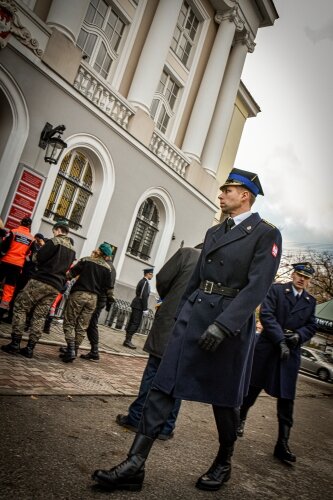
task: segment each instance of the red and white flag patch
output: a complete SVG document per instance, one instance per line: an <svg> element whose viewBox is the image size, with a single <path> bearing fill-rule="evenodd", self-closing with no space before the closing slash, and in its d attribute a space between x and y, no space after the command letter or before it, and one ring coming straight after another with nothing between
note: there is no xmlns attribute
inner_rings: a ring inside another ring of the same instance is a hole
<svg viewBox="0 0 333 500"><path fill-rule="evenodd" d="M272 253L273 257L275 257L276 258L278 254L278 247L276 243L274 243L272 247Z"/></svg>

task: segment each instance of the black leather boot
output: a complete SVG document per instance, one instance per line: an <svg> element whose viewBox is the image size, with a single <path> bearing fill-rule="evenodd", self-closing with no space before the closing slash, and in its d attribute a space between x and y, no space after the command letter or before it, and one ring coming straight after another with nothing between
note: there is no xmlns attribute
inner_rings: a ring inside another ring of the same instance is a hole
<svg viewBox="0 0 333 500"><path fill-rule="evenodd" d="M10 354L19 354L20 352L20 348L21 336L14 334L11 335L12 339L11 342L9 344L3 345L1 347L2 350Z"/></svg>
<svg viewBox="0 0 333 500"><path fill-rule="evenodd" d="M279 423L279 433L278 440L275 446L274 452L274 456L283 462L292 462L292 463L296 462L296 457L290 450L288 444L290 433L290 427L284 423Z"/></svg>
<svg viewBox="0 0 333 500"><path fill-rule="evenodd" d="M75 347L75 343L74 341L71 341L67 342L67 347L65 352L60 354L59 356L62 360L63 362L67 363L72 362L75 360L77 353L77 351Z"/></svg>
<svg viewBox="0 0 333 500"><path fill-rule="evenodd" d="M80 358L87 360L93 360L98 361L100 358L98 350L98 345L96 344L92 344L91 347L91 351L86 354L82 354L81 353Z"/></svg>
<svg viewBox="0 0 333 500"><path fill-rule="evenodd" d="M236 432L238 437L243 437L244 433L245 426L246 420L246 418L242 418L244 419L241 419L238 427Z"/></svg>
<svg viewBox="0 0 333 500"><path fill-rule="evenodd" d="M139 433L137 433L126 460L109 470L97 470L92 474L92 479L98 482L99 485L110 490L122 490L139 491L142 489L145 473L145 462L148 456L154 441L154 439Z"/></svg>
<svg viewBox="0 0 333 500"><path fill-rule="evenodd" d="M33 351L35 347L36 343L36 341L29 339L27 344L26 347L20 349L19 354L20 354L28 358L32 358L33 356Z"/></svg>
<svg viewBox="0 0 333 500"><path fill-rule="evenodd" d="M196 484L197 488L202 490L215 491L220 489L224 483L225 483L230 479L231 475L231 458L233 454L234 446L226 447L220 447L218 454L213 463L207 472L199 478Z"/></svg>
<svg viewBox="0 0 333 500"><path fill-rule="evenodd" d="M126 331L126 335L124 343L123 341L123 346L127 347L131 349L135 349L137 348L132 342L132 340L133 334L127 333Z"/></svg>

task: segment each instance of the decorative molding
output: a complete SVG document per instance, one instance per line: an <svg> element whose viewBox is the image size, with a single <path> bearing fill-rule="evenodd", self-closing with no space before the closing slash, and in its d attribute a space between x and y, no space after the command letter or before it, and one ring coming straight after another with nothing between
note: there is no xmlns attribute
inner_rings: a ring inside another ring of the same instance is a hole
<svg viewBox="0 0 333 500"><path fill-rule="evenodd" d="M234 44L242 44L247 46L248 52L253 53L255 48L256 44L253 39L253 38L248 30L243 30L245 31L241 33L237 35L236 35Z"/></svg>
<svg viewBox="0 0 333 500"><path fill-rule="evenodd" d="M0 48L4 48L7 44L9 39L9 35L13 34L22 44L26 46L40 58L43 54L43 51L39 47L39 43L37 39L33 38L29 30L23 26L17 14L17 8L12 0L0 0Z"/></svg>
<svg viewBox="0 0 333 500"><path fill-rule="evenodd" d="M245 23L241 16L240 17L240 12L238 6L236 6L231 9L225 12L218 11L215 15L214 19L217 24L222 24L220 23L226 20L227 20L234 23L237 31L241 31L245 28Z"/></svg>

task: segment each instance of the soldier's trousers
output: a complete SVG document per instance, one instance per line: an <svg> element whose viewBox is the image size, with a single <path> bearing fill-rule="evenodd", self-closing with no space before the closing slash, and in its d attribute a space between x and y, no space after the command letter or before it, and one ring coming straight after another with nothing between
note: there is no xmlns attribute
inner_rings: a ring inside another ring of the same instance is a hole
<svg viewBox="0 0 333 500"><path fill-rule="evenodd" d="M75 343L77 347L81 344L84 338L91 319L91 317L95 310L97 301L97 295L89 292L79 291L73 291L70 295L65 308L63 328L65 336L66 342L71 342L75 340Z"/></svg>
<svg viewBox="0 0 333 500"><path fill-rule="evenodd" d="M174 406L176 399L171 395L163 392L157 389L152 388L149 393L146 399L138 429L140 433L155 439L161 432ZM222 448L232 447L237 438L237 430L239 423L239 410L235 408L217 406L213 405L214 415L219 437L219 443Z"/></svg>
<svg viewBox="0 0 333 500"><path fill-rule="evenodd" d="M59 293L57 289L50 285L31 278L24 288L18 295L14 304L12 326L12 333L22 337L23 336L26 323L27 314L33 311L33 313L30 325L29 338L35 342L38 342L39 338L41 337L46 317L49 311L51 305L58 293Z"/></svg>
<svg viewBox="0 0 333 500"><path fill-rule="evenodd" d="M278 421L283 424L287 425L289 427L293 427L293 413L294 401L290 399L282 398L277 398L277 413ZM240 409L240 418L245 419L249 410L254 404L262 389L262 388L250 385L248 395L244 399L243 403Z"/></svg>

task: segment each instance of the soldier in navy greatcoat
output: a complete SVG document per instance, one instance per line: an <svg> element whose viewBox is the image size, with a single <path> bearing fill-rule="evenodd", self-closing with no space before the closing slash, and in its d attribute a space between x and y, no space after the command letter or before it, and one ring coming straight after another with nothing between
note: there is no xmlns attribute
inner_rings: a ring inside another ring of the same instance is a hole
<svg viewBox="0 0 333 500"><path fill-rule="evenodd" d="M300 346L314 335L316 330L315 315L316 299L305 291L315 271L309 262L293 264L292 281L286 284L277 283L272 286L261 307L260 318L264 330L259 337L255 350L249 393L245 399L240 411L240 425L237 432L238 436L243 436L245 420L250 407L254 404L262 388L270 395L277 398L277 414L279 425L278 439L274 451L274 456L285 462L295 462L297 457L289 450L288 442L291 428L293 424L293 410L298 372L300 364L301 351Z"/></svg>
<svg viewBox="0 0 333 500"><path fill-rule="evenodd" d="M131 349L136 349L136 346L132 342L132 337L137 331L140 325L143 316L148 314L148 301L150 293L150 288L149 281L152 279L154 270L153 268L147 268L143 270L144 276L138 283L136 289L136 295L132 301L131 304L132 311L126 328L126 336L123 345Z"/></svg>
<svg viewBox="0 0 333 500"><path fill-rule="evenodd" d="M239 408L248 389L255 341L255 309L264 299L278 269L281 253L281 236L278 229L260 218L259 213L252 213L251 208L257 194L263 194L258 175L234 168L221 188L220 203L223 214L230 216L224 222L208 230L199 259L179 306L176 323L144 407L139 429L128 455L128 459L110 470L95 470L93 477L99 484L110 489L140 490L143 484L145 462L154 441L160 432L174 404L175 398L190 400L212 404L219 437L220 446L215 460L207 472L197 480L196 487L207 490L218 490L231 476L231 460L239 422Z"/></svg>

